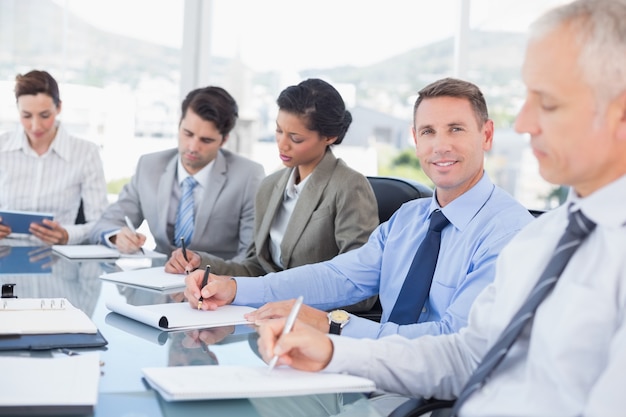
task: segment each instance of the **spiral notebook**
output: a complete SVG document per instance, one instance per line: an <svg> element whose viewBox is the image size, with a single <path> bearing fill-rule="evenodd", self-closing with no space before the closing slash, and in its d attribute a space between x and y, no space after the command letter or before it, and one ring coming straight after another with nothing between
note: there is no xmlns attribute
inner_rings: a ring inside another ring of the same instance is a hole
<svg viewBox="0 0 626 417"><path fill-rule="evenodd" d="M301 371L285 367L276 368L270 371L268 367L255 367L220 365L188 366L143 368L142 371L147 382L167 401L248 398L275 397L351 392L366 393L376 390L374 381L364 378L345 374Z"/></svg>

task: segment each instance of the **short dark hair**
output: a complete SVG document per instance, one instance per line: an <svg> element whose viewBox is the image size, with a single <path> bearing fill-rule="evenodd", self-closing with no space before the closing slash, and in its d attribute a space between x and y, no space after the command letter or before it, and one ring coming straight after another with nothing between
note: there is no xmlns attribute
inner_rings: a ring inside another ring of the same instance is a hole
<svg viewBox="0 0 626 417"><path fill-rule="evenodd" d="M352 115L346 108L344 101L338 91L330 84L320 79L311 78L283 90L278 97L277 102L279 109L302 117L305 121L308 129L315 131L326 137L338 137L334 144L337 145L341 143L352 121Z"/></svg>
<svg viewBox="0 0 626 417"><path fill-rule="evenodd" d="M440 97L453 97L467 99L470 103L474 111L479 127L483 126L489 118L486 102L482 92L475 84L463 80L452 78L445 78L434 82L421 89L418 93L418 97L414 106L413 113L414 123L417 110L420 104L424 99Z"/></svg>
<svg viewBox="0 0 626 417"><path fill-rule="evenodd" d="M234 127L238 116L238 107L234 98L223 88L214 86L202 87L189 92L182 102L181 109L181 117L180 122L185 117L188 109L190 109L204 120L213 122L220 133L224 136L228 135Z"/></svg>
<svg viewBox="0 0 626 417"><path fill-rule="evenodd" d="M33 70L23 75L19 74L15 77L16 83L14 89L16 100L23 95L35 95L42 93L51 97L56 107L61 103L58 85L55 79L46 71Z"/></svg>

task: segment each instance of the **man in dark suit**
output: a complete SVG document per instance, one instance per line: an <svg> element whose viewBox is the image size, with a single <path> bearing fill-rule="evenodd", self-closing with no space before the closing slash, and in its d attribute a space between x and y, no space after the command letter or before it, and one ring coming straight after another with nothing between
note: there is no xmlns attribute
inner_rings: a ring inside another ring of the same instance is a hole
<svg viewBox="0 0 626 417"><path fill-rule="evenodd" d="M133 229L146 219L156 242L156 250L168 255L181 244L181 236L185 237L188 248L217 254L226 259L243 257L252 239L254 223L254 198L260 182L264 177L263 167L259 164L223 149L238 116L238 107L231 95L222 88L210 86L191 91L183 101L178 137L178 148L145 155L140 158L136 172L120 194L118 201L108 208L92 230L90 241L116 247L123 253L137 252L145 242L146 237ZM187 188L189 182L194 184Z"/></svg>

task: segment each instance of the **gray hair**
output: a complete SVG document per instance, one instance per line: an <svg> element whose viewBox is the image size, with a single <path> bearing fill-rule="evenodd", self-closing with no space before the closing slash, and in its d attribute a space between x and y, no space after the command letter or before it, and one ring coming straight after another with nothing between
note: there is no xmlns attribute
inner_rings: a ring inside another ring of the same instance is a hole
<svg viewBox="0 0 626 417"><path fill-rule="evenodd" d="M599 106L602 107L620 94L626 91L626 0L577 0L570 3L554 8L535 21L531 26L529 35L531 40L539 38L565 24L570 25L576 35L575 40L581 47L578 63L586 82L593 88Z"/></svg>

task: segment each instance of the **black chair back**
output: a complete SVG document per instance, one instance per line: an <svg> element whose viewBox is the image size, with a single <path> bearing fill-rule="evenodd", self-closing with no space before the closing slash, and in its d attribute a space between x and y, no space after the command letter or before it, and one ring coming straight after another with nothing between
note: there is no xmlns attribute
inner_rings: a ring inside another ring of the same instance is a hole
<svg viewBox="0 0 626 417"><path fill-rule="evenodd" d="M387 221L396 210L405 202L418 198L431 197L434 191L431 188L414 180L396 177L369 176L367 177L372 187L378 204L379 220L380 223Z"/></svg>

